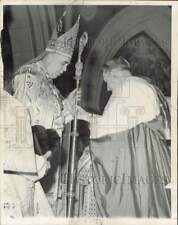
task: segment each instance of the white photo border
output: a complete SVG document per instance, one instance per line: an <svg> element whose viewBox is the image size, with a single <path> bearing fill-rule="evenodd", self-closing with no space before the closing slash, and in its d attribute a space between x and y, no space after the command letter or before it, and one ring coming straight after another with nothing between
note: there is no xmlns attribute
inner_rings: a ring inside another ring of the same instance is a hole
<svg viewBox="0 0 178 225"><path fill-rule="evenodd" d="M33 218L7 219L1 220L2 225L42 225L51 225L80 224L84 225L91 224L103 224L115 225L113 224L122 225L152 225L150 224L159 225L173 225L177 224L177 159L177 88L178 66L178 1L116 1L98 1L92 0L88 1L82 0L67 0L65 1L57 0L1 0L0 5L0 17L1 15L0 26L2 30L3 24L3 6L6 5L139 5L158 5L163 6L167 5L172 7L172 18L171 55L171 127L172 125L171 134L171 181L172 195L171 199L172 209L172 217L169 219L164 219L160 218L156 219L148 218L150 219L144 218L141 219L131 218L103 219L79 218L68 219L64 218L55 218L41 217ZM3 95L3 69L2 60L0 57L0 97L2 97ZM0 191L1 199L3 198L2 193ZM0 98L0 102L1 104L2 98Z"/></svg>

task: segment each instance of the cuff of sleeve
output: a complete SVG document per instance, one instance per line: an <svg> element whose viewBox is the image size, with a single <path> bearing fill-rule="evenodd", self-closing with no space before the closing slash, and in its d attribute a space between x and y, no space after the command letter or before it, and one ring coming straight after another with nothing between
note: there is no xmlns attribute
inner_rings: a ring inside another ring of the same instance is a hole
<svg viewBox="0 0 178 225"><path fill-rule="evenodd" d="M45 175L47 168L47 160L42 156L40 156L36 155L36 163L37 167L38 179L40 179Z"/></svg>

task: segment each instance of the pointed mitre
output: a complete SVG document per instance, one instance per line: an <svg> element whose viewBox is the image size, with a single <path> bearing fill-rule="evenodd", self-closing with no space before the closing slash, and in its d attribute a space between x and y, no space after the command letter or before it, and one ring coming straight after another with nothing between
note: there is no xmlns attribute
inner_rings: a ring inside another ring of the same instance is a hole
<svg viewBox="0 0 178 225"><path fill-rule="evenodd" d="M71 59L72 57L76 41L79 28L79 25L80 15L79 15L77 20L73 27L59 37L58 36L59 33L62 29L62 24L61 19L59 20L51 39L48 43L46 48L45 51L49 52L53 52L58 54L63 55Z"/></svg>

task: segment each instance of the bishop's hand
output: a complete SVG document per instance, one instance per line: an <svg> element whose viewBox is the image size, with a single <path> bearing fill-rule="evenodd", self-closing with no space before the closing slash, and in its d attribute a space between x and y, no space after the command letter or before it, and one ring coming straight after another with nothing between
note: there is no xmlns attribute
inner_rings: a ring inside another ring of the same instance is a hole
<svg viewBox="0 0 178 225"><path fill-rule="evenodd" d="M64 114L66 110L70 111L71 114L74 115L76 107L76 105L78 105L80 103L81 97L82 94L81 89L77 91L78 90L74 89L63 102L64 106Z"/></svg>
<svg viewBox="0 0 178 225"><path fill-rule="evenodd" d="M76 106L75 105L76 103L80 103L82 95L82 93L81 89L77 90L75 89L68 95L67 99L72 108Z"/></svg>

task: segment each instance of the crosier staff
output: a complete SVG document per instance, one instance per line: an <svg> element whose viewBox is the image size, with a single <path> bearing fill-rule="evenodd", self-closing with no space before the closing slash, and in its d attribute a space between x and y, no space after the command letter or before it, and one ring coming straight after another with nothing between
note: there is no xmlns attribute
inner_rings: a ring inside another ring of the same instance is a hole
<svg viewBox="0 0 178 225"><path fill-rule="evenodd" d="M77 130L78 109L77 107L79 103L79 99L76 97L75 102L74 113L74 122L72 136L73 136L72 143L71 153L70 160L68 177L67 186L68 187L67 194L67 217L73 217L74 215L74 209L75 195L76 175L76 139L78 135ZM75 66L76 70L75 74L76 84L76 96L77 96L78 96L79 92L81 76L83 67L83 63L81 61L81 57L83 50L87 43L88 39L88 35L85 31L81 36L79 46L78 58L77 62Z"/></svg>

